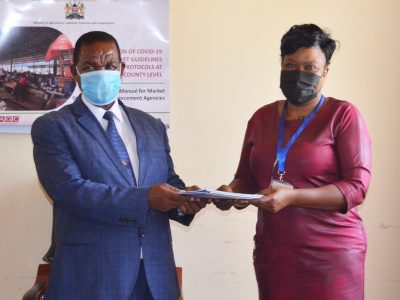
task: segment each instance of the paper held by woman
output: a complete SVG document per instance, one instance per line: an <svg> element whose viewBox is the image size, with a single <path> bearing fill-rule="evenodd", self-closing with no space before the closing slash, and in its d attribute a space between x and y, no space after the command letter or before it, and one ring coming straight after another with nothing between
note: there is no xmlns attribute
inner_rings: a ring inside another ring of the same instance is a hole
<svg viewBox="0 0 400 300"><path fill-rule="evenodd" d="M202 189L204 190L188 191L183 191L179 193L180 195L197 198L214 199L239 200L251 200L260 199L263 195L253 194L235 193L219 191L218 190Z"/></svg>

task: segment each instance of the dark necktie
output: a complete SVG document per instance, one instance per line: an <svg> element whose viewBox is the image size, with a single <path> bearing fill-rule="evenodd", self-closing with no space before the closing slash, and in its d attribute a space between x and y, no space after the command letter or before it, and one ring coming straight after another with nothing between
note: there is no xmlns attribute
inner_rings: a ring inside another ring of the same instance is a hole
<svg viewBox="0 0 400 300"><path fill-rule="evenodd" d="M132 167L127 150L120 135L119 134L115 125L113 112L109 111L108 111L104 114L103 118L107 120L108 120L107 133L108 137L110 141L117 153L128 174L131 178L133 181L135 185L137 185L135 176Z"/></svg>

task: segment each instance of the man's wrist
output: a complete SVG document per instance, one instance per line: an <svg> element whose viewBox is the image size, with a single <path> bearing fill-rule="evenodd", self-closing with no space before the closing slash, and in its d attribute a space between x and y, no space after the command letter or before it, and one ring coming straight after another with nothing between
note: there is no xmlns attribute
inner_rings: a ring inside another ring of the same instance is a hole
<svg viewBox="0 0 400 300"><path fill-rule="evenodd" d="M232 205L237 209L240 210L246 208L249 204L250 203L247 203L243 204L236 204Z"/></svg>

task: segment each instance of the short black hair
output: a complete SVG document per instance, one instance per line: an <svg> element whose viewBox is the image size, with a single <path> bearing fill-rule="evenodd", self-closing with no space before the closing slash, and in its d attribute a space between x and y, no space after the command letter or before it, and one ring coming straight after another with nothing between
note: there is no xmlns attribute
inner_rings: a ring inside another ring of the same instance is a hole
<svg viewBox="0 0 400 300"><path fill-rule="evenodd" d="M76 42L73 54L73 64L76 66L79 60L80 51L83 45L86 45L91 44L97 42L111 42L115 43L116 47L117 47L119 60L121 60L121 56L120 49L119 45L116 39L111 35L105 32L101 31L90 31L80 36Z"/></svg>
<svg viewBox="0 0 400 300"><path fill-rule="evenodd" d="M329 33L323 30L318 26L314 24L303 24L301 25L295 25L290 28L289 31L284 34L281 40L281 61L283 61L285 55L290 55L294 53L301 48L305 48L318 47L322 50L325 55L326 60L326 64L329 65L332 56L336 48L336 41L331 38Z"/></svg>

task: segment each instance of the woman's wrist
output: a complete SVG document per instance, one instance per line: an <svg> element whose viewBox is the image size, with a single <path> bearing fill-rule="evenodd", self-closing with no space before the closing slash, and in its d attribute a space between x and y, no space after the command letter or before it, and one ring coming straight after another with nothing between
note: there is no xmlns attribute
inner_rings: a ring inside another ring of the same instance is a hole
<svg viewBox="0 0 400 300"><path fill-rule="evenodd" d="M297 200L299 197L300 192L301 194L301 189L291 189L289 195L287 199L287 206L291 206L293 207L297 206Z"/></svg>

